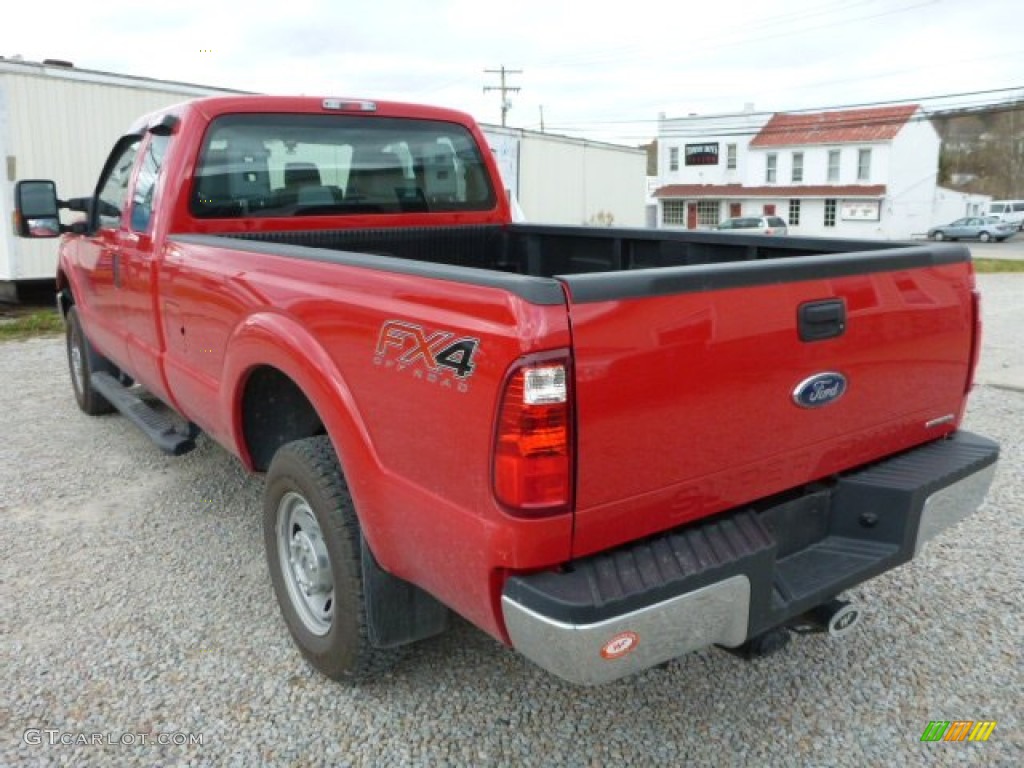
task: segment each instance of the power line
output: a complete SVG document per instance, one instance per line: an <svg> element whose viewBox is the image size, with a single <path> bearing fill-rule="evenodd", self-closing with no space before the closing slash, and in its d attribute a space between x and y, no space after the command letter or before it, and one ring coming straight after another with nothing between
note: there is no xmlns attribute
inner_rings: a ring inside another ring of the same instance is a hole
<svg viewBox="0 0 1024 768"><path fill-rule="evenodd" d="M522 70L510 70L503 65L498 69L485 69L484 72L490 74L500 74L500 86L485 86L483 89L484 93L492 91L500 91L501 95L501 125L506 127L506 121L507 113L511 106L507 94L511 92L519 92L521 88L507 85L506 80L506 75L518 74L522 74Z"/></svg>
<svg viewBox="0 0 1024 768"><path fill-rule="evenodd" d="M905 101L877 103L883 105L919 106L921 110L909 117L902 115L869 114L878 110L833 108L785 112L734 113L722 115L707 115L675 119L690 124L671 126L667 131L663 128L658 137L662 139L695 139L709 137L748 137L760 134L770 138L820 128L825 130L866 128L927 121L944 118L981 113L992 115L1024 111L1024 98L1013 99L964 100L936 105L928 109ZM592 132L594 127L580 124L561 123L547 126L548 130L574 132ZM650 140L651 133L627 132L617 133L617 141L629 141ZM774 127L770 121L772 115L799 118ZM649 120L622 121L641 129ZM1012 89L999 89L995 92L1016 91L1024 97L1024 88ZM753 115L761 118L752 124L743 119ZM819 121L813 119L819 115L831 116ZM834 113L844 111L856 113L843 115Z"/></svg>
<svg viewBox="0 0 1024 768"><path fill-rule="evenodd" d="M676 118L665 118L664 122L685 121L690 124L712 121L727 125L731 120L737 129L747 127L744 123L748 118L769 117L774 114L799 115L824 113L849 110L881 108L889 106L906 106L916 104L927 110L926 102L951 102L947 105L931 105L931 111L973 107L997 106L1009 103L1020 103L1015 100L995 99L985 98L975 102L965 100L1024 92L1024 85L1012 87L868 102L862 102L787 110L765 110L753 112L741 112L698 115ZM662 122L662 118L627 118L611 120L581 120L548 126L549 129L580 130L590 127L606 125L643 125Z"/></svg>

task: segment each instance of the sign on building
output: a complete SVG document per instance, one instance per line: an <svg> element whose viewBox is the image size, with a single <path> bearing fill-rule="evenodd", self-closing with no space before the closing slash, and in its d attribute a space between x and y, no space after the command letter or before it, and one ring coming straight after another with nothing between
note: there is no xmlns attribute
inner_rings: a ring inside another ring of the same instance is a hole
<svg viewBox="0 0 1024 768"><path fill-rule="evenodd" d="M848 221L879 221L881 201L875 200L873 201L842 201L841 206L841 219Z"/></svg>
<svg viewBox="0 0 1024 768"><path fill-rule="evenodd" d="M718 165L719 143L714 142L712 143L707 143L685 144L685 165L689 166Z"/></svg>

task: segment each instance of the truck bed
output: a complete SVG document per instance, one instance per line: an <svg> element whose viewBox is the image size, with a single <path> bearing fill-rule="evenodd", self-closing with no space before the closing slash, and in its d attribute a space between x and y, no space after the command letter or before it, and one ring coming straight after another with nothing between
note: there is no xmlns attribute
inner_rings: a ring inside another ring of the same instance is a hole
<svg viewBox="0 0 1024 768"><path fill-rule="evenodd" d="M565 308L571 329L577 418L573 550L576 555L595 552L822 479L951 433L959 422L975 346L970 255L964 246L903 244L697 232L510 226L282 232L176 238L204 245L508 290L530 303ZM844 382L835 403L798 403L798 394L823 376Z"/></svg>
<svg viewBox="0 0 1024 768"><path fill-rule="evenodd" d="M475 226L243 232L224 235L236 239L329 250L364 253L450 266L492 270L536 277L549 277L658 268L768 261L803 256L893 251L912 257L915 265L930 263L938 253L958 261L967 260L967 248L958 246L797 237L776 238L707 231L672 232L659 230L577 228L515 224L506 226Z"/></svg>

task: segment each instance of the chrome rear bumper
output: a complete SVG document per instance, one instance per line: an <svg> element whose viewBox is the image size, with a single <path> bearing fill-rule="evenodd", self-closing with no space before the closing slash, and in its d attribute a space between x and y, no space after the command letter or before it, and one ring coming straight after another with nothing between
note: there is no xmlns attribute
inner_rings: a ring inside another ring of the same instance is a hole
<svg viewBox="0 0 1024 768"><path fill-rule="evenodd" d="M746 576L736 575L714 584L651 606L604 621L582 625L565 624L536 613L503 596L503 606L506 623L514 647L539 666L570 682L586 685L605 683L713 644L735 647L746 640L751 585Z"/></svg>

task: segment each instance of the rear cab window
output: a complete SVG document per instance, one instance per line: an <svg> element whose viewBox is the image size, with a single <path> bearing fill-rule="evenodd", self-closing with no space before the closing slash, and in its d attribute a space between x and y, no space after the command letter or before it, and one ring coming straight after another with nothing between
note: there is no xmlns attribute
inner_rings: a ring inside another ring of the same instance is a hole
<svg viewBox="0 0 1024 768"><path fill-rule="evenodd" d="M497 200L475 139L463 125L438 121L381 117L291 114L241 114L222 116L211 123L204 141L190 199L190 210L197 218L227 218L380 213L477 211L491 209Z"/></svg>

